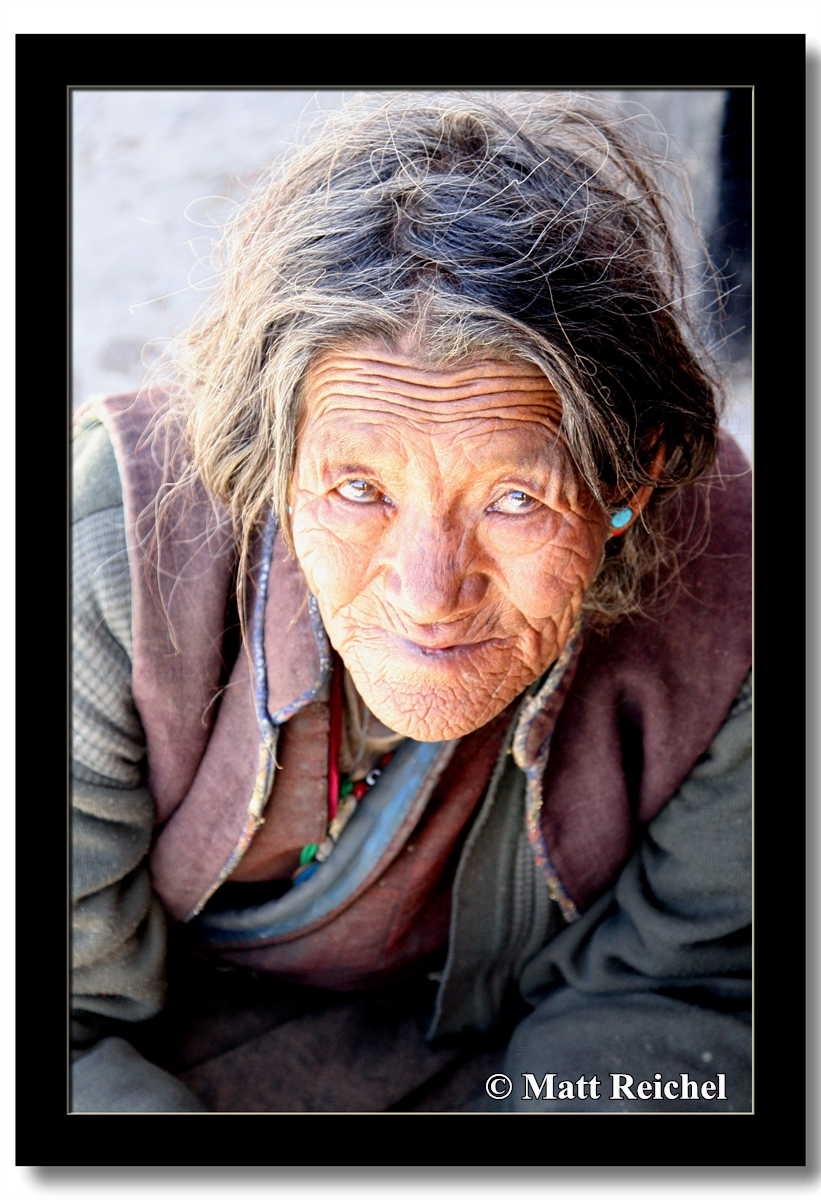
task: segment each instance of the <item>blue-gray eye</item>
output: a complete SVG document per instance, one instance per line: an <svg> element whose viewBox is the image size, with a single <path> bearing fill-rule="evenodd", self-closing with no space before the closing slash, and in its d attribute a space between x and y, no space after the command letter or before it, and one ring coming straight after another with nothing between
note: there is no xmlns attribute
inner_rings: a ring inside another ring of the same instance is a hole
<svg viewBox="0 0 821 1200"><path fill-rule="evenodd" d="M490 506L490 510L510 514L515 514L532 510L539 502L526 493L516 490L511 490Z"/></svg>
<svg viewBox="0 0 821 1200"><path fill-rule="evenodd" d="M367 502L375 500L380 496L375 486L360 479L346 481L337 488L340 495L347 499L362 502Z"/></svg>

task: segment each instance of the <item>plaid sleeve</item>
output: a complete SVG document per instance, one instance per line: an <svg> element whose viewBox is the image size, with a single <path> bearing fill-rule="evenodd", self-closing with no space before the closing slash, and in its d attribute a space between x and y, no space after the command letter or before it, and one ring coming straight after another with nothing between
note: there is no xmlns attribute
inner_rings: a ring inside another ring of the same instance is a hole
<svg viewBox="0 0 821 1200"><path fill-rule="evenodd" d="M121 491L111 444L100 422L90 422L81 431L74 444L75 520L73 526L73 755L72 773L73 989L75 1005L82 1010L129 1020L143 1020L155 1014L164 1002L165 915L150 886L147 862L154 817L153 801L144 783L145 738L131 695L131 611L130 582Z"/></svg>

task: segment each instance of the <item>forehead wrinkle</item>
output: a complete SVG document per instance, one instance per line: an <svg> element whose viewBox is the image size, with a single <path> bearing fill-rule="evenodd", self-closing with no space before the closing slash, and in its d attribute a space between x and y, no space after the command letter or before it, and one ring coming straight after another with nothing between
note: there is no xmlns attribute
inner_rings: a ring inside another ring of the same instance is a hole
<svg viewBox="0 0 821 1200"><path fill-rule="evenodd" d="M334 374L345 377L387 379L417 385L421 378L423 385L461 387L467 382L475 383L480 380L503 381L526 390L541 388L553 389L543 372L534 365L516 364L494 359L478 360L443 368L430 367L408 358L396 359L389 356L374 357L367 355L328 353L316 360L309 374L318 381Z"/></svg>
<svg viewBox="0 0 821 1200"><path fill-rule="evenodd" d="M415 384L384 378L345 378L335 373L323 380L311 381L308 394L309 400L320 404L336 397L386 402L407 401L433 407L449 404L460 408L465 405L469 411L478 405L493 403L494 407L530 407L537 406L551 412L561 412L560 403L548 387L500 387L490 381L470 382L460 386Z"/></svg>
<svg viewBox="0 0 821 1200"><path fill-rule="evenodd" d="M361 391L344 392L330 391L324 394L310 396L305 415L309 423L333 417L337 414L346 419L361 417L364 410L384 420L387 414L412 424L423 417L425 424L418 427L423 430L428 423L444 424L470 420L527 423L536 423L558 432L560 412L548 404L522 404L521 397L493 394L499 403L488 405L486 396L471 396L455 400L447 398L432 400L424 398L398 397L394 394L365 394Z"/></svg>
<svg viewBox="0 0 821 1200"><path fill-rule="evenodd" d="M312 453L325 461L323 465L332 463L336 469L358 469L366 464L361 460L374 456L374 450L384 452L387 439L390 443L390 454L397 454L407 462L407 447L397 433L389 428L380 427L371 422L361 423L358 429L347 421L340 427L338 422L319 421L310 431L310 443Z"/></svg>
<svg viewBox="0 0 821 1200"><path fill-rule="evenodd" d="M525 421L494 419L473 422L469 428L460 434L459 444L471 444L479 448L498 447L501 454L514 458L518 462L541 462L546 452L552 457L563 450L557 427L531 418ZM525 439L521 438L522 425L530 426L533 432Z"/></svg>
<svg viewBox="0 0 821 1200"><path fill-rule="evenodd" d="M410 429L424 440L416 448L428 455L432 450L438 462L450 454L464 455L484 470L514 474L523 470L552 473L557 466L567 466L557 424L535 421L532 412L518 419L508 414L474 418L466 430L464 417L449 419L443 416L434 421L413 411L402 419L401 429L383 419L378 422L364 418L361 410L342 410L335 408L316 416L305 431L312 453L333 464L336 469L362 468L368 460L384 467L386 454L397 454L405 466L414 450L407 435ZM520 435L522 423L535 427L531 436L524 441ZM449 424L456 436L443 443Z"/></svg>
<svg viewBox="0 0 821 1200"><path fill-rule="evenodd" d="M474 482L483 486L506 482L545 496L549 493L563 494L568 489L568 462L553 443L538 445L507 447L500 444L499 439L492 436L461 439L456 451L470 466ZM452 472L452 465L444 467L445 456L437 454L437 460L445 471Z"/></svg>
<svg viewBox="0 0 821 1200"><path fill-rule="evenodd" d="M540 478L543 487L558 470L563 478L570 464L562 443L554 428L539 424L529 437L521 437L521 423L503 423L496 419L476 421L466 430L462 422L451 422L453 437L447 421L433 422L416 418L403 422L402 428L391 427L391 422L349 421L341 419L318 419L305 442L311 454L321 460L323 469L343 470L373 468L383 471L398 466L404 471L418 455L429 461L431 457L447 471L452 473L461 458L469 462L473 471L500 476L520 476L524 473Z"/></svg>
<svg viewBox="0 0 821 1200"><path fill-rule="evenodd" d="M319 359L308 373L306 399L313 405L322 405L333 397L349 397L360 402L371 400L385 403L411 401L414 407L436 407L446 403L472 411L492 401L493 408L516 406L533 407L533 397L541 399L545 411L561 415L561 401L543 373L537 367L521 367L501 361L490 360L444 370L430 370L407 361L401 364L372 359L337 355Z"/></svg>

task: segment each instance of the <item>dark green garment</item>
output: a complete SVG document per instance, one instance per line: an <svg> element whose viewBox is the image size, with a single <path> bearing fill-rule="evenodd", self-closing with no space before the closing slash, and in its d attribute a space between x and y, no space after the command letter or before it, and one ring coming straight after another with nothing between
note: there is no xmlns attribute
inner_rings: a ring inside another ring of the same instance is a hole
<svg viewBox="0 0 821 1200"><path fill-rule="evenodd" d="M750 1002L751 998L751 689L749 676L722 728L669 805L647 827L642 842L613 887L573 924L560 928L556 908L539 901L543 886L525 852L523 787L508 759L466 845L455 887L450 949L432 1034L491 1030L511 993L534 1009L517 1027L509 1046L506 1072L514 1086L509 1098L496 1103L501 1108L525 1111L749 1111L751 1104ZM700 1083L723 1072L727 1099L670 1100L610 1099L610 1074L624 1072L635 1080L680 1079L681 1071ZM561 1081L596 1075L604 1084L601 1099L523 1100L523 1075L530 1072L540 1084L548 1071Z"/></svg>

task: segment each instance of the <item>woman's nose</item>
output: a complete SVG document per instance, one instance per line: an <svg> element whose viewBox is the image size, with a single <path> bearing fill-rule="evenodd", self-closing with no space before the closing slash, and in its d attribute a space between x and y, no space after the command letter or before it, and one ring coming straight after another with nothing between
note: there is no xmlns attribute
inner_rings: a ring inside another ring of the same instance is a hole
<svg viewBox="0 0 821 1200"><path fill-rule="evenodd" d="M472 558L463 531L446 522L428 521L405 522L397 531L386 577L386 588L393 603L411 621L421 626L453 619L470 613L481 600L487 586L487 578L472 569Z"/></svg>

